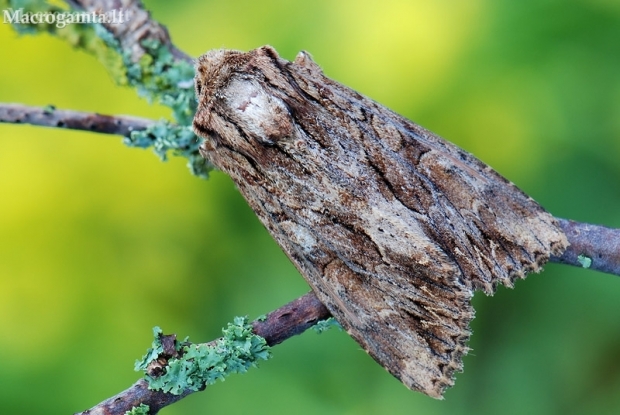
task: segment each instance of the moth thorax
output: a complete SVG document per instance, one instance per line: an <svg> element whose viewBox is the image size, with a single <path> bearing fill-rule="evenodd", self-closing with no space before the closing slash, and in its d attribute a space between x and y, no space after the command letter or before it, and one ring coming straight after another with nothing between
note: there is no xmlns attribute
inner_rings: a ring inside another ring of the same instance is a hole
<svg viewBox="0 0 620 415"><path fill-rule="evenodd" d="M245 134L255 139L263 145L274 145L277 141L290 137L293 132L293 122L287 106L281 99L268 92L257 80L238 77L233 77L229 83L223 95L232 118Z"/></svg>

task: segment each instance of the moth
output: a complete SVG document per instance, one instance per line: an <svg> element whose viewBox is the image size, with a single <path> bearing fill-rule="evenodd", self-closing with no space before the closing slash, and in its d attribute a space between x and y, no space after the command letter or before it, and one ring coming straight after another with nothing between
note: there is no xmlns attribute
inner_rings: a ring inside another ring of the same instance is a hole
<svg viewBox="0 0 620 415"><path fill-rule="evenodd" d="M475 289L492 295L499 283L509 287L529 272L538 272L551 255L560 255L569 243L553 217L522 191L472 155L379 104L326 77L308 53L300 52L292 63L281 58L273 48L266 46L245 53L229 50L213 50L197 59L195 84L199 107L192 124L196 133L205 139L199 151L218 168L230 175L254 212L340 324L371 356L408 387L438 399L452 382L455 371L462 371L462 356L468 352L469 324L475 314L470 302Z"/></svg>

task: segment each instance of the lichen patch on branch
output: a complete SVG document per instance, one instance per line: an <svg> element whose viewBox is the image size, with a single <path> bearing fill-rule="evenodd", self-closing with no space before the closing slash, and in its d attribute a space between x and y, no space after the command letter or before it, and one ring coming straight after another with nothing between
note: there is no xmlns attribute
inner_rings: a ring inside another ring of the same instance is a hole
<svg viewBox="0 0 620 415"><path fill-rule="evenodd" d="M232 373L244 373L251 367L257 365L258 361L270 359L270 349L265 339L255 334L252 327L245 317L238 317L222 331L223 337L211 343L199 344L192 344L186 339L182 342L177 342L175 336L165 336L158 327L154 328L154 337L153 345L141 361L136 362L135 370L143 370L150 389L158 390L175 395L179 395L187 391L198 391L219 380L223 380Z"/></svg>

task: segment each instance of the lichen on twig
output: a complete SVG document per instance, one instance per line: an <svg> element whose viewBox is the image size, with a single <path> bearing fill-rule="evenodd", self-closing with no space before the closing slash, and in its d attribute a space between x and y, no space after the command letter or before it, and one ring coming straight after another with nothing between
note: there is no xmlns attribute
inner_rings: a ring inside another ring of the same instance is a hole
<svg viewBox="0 0 620 415"><path fill-rule="evenodd" d="M149 17L138 1L127 3L127 14L132 16L122 25L108 25L96 22L65 25L27 23L28 19L19 19L29 13L70 13L70 8L64 9L41 0L0 0L0 5L8 9L14 29L21 34L48 33L67 41L73 46L94 55L107 69L117 84L135 87L140 95L150 102L170 107L174 124L164 120L139 133L127 134L124 143L132 147L152 148L161 160L166 160L169 153L188 159L188 166L193 175L206 178L213 166L197 152L202 140L194 134L191 125L196 108L196 102L193 83L194 71L192 60L172 46L168 34L162 26L151 20L147 19L141 36L123 36L138 28L133 26ZM70 6L95 14L107 10L96 2L80 1L67 1Z"/></svg>
<svg viewBox="0 0 620 415"><path fill-rule="evenodd" d="M264 338L255 334L246 317L237 317L222 332L223 336L211 343L192 344L186 339L179 343L174 335L165 336L159 327L154 328L154 339L153 344L141 361L136 362L135 369L139 371L144 371L150 389L178 395L186 391L198 391L219 380L223 380L232 373L245 373L251 367L257 365L258 361L269 359L271 355L269 347Z"/></svg>

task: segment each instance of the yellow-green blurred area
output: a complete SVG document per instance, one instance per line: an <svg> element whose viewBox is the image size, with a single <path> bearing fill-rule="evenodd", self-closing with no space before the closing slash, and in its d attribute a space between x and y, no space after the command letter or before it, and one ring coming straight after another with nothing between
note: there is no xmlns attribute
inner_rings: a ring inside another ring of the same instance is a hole
<svg viewBox="0 0 620 415"><path fill-rule="evenodd" d="M150 344L153 325L195 341L211 341L235 315L259 316L305 293L309 289L223 173L214 173L208 182L190 176L181 159L163 163L149 151L125 148L117 136L2 124L0 136L0 414L66 414L85 409L130 386L139 376L132 368ZM475 154L522 188L556 216L620 228L620 3L616 0L552 0L304 1L158 1L144 2L168 28L176 45L193 56L221 47L246 50L270 43L288 60L302 49L309 51L327 75L375 99ZM552 263L543 273L518 282L514 290L500 288L494 298L476 294L477 317L473 324L472 351L443 402L409 391L370 358L346 333L333 330L319 336L311 331L273 348L274 358L243 376L235 375L162 411L162 415L216 413L239 414L620 414L620 278ZM155 118L170 116L166 108L150 106L129 89L117 87L96 59L46 35L18 37L7 24L0 24L0 101Z"/></svg>

